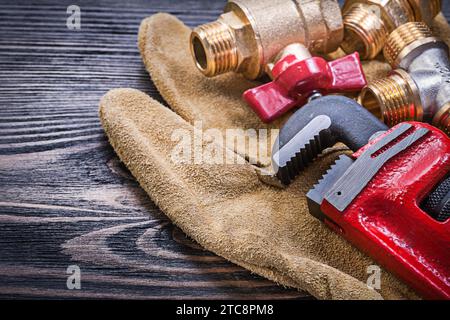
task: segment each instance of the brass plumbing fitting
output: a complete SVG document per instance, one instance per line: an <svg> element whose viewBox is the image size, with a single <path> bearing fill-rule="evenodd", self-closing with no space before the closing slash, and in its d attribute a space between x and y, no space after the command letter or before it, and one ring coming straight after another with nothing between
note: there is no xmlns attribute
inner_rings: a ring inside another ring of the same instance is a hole
<svg viewBox="0 0 450 320"><path fill-rule="evenodd" d="M431 123L450 135L450 78L449 49L445 42L433 36L429 27L421 22L411 22L399 27L389 36L384 51L385 58L390 63L394 70L387 78L376 80L363 89L359 98L360 103L375 114L380 113L385 123L391 126L404 121L423 121Z"/></svg>
<svg viewBox="0 0 450 320"><path fill-rule="evenodd" d="M301 43L312 52L319 53L326 53L334 51L338 48L343 38L343 25L341 12L337 1L332 0L230 0L227 4L223 13L218 20L195 28L190 36L191 52L197 67L204 75L210 77L229 72L236 72L242 74L249 79L255 79L263 75L266 67L278 53L288 45L295 43Z"/></svg>
<svg viewBox="0 0 450 320"><path fill-rule="evenodd" d="M441 11L441 0L347 0L344 5L343 10L344 30L344 40L341 46L346 53L351 53L358 51L362 59L373 59L380 53L384 46L386 39L390 33L398 27L409 22L424 22L430 25L435 16Z"/></svg>

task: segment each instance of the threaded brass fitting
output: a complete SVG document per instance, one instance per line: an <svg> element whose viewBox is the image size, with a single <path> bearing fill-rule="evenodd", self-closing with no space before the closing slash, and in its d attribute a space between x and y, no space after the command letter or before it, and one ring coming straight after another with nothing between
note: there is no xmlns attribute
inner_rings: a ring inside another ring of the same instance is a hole
<svg viewBox="0 0 450 320"><path fill-rule="evenodd" d="M399 27L390 34L383 51L384 56L388 63L394 68L398 67L405 55L409 53L413 49L410 45L417 47L422 46L427 43L432 43L440 40L432 36L433 34L429 27L422 22L411 23L407 23Z"/></svg>
<svg viewBox="0 0 450 320"><path fill-rule="evenodd" d="M447 103L438 111L434 117L432 122L435 126L439 128L448 135L450 136L450 102L448 103Z"/></svg>
<svg viewBox="0 0 450 320"><path fill-rule="evenodd" d="M375 114L379 114L388 126L393 126L404 121L423 121L430 122L448 133L450 129L450 69L448 55L449 51L448 47L444 42L433 36L431 31L423 22L410 22L398 28L388 37L384 51L385 59L390 62L393 68L397 68L386 78L373 81L363 90L359 98L359 102Z"/></svg>
<svg viewBox="0 0 450 320"><path fill-rule="evenodd" d="M197 28L191 44L193 53L197 67L207 76L212 76L236 70L238 63L238 57L235 38L233 33L227 25L221 21L216 21L211 23L203 25Z"/></svg>
<svg viewBox="0 0 450 320"><path fill-rule="evenodd" d="M391 127L401 122L414 120L421 121L423 117L423 112L420 98L417 87L408 74L408 73L402 70L396 70L389 77L373 81L371 84L364 88L360 96L360 103L374 114L382 118L385 123Z"/></svg>
<svg viewBox="0 0 450 320"><path fill-rule="evenodd" d="M433 19L441 10L441 0L346 0L343 11L344 27L345 31L344 36L344 40L341 46L344 51L348 53L358 51L362 59L373 59L379 54L384 46L386 38L391 32L399 26L408 22L421 21L429 24Z"/></svg>
<svg viewBox="0 0 450 320"><path fill-rule="evenodd" d="M205 76L211 77L228 72L235 72L243 74L246 78L255 79L262 75L266 67L280 51L290 44L301 43L312 52L319 53L326 53L334 51L338 48L343 38L343 24L338 3L334 0L317 0L313 1L295 0L230 0L218 20L195 28L190 36L191 52L197 67Z"/></svg>

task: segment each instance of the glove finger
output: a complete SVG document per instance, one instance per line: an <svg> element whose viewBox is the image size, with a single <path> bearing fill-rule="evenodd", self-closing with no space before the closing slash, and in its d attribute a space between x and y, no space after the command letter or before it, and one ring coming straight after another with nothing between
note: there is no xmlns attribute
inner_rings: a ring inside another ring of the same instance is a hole
<svg viewBox="0 0 450 320"><path fill-rule="evenodd" d="M207 205L207 202L223 201L226 196L222 190L234 190L241 193L260 188L262 184L258 179L253 167L238 155L220 144L221 136L200 138L202 132L194 132L194 127L172 111L138 90L132 89L115 89L108 92L102 99L100 103L100 119L111 144L121 159L145 189L151 196L162 188L162 181L168 190L173 190L172 194L179 195L160 208L164 211L182 206L188 203L198 205ZM159 205L159 198L151 198ZM216 165L222 162L227 162L230 164ZM163 195L168 198L171 194ZM194 194L203 195L198 197Z"/></svg>
<svg viewBox="0 0 450 320"><path fill-rule="evenodd" d="M142 21L139 32L139 46L144 63L153 81L163 97L174 111L191 124L198 120L204 128L216 128L224 132L228 129L240 129L242 138L232 147L235 151L251 161L262 166L267 166L270 162L270 151L268 155L259 154L245 147L250 143L261 143L257 136L247 134L247 130L255 130L257 134L260 129L277 128L282 120L269 125L263 123L250 108L246 105L241 96L246 89L256 86L256 82L249 81L238 75L232 73L212 78L205 77L196 68L189 50L189 39L191 30L175 17L167 14L157 14ZM271 146L272 139L267 145ZM276 137L277 132L272 135Z"/></svg>
<svg viewBox="0 0 450 320"><path fill-rule="evenodd" d="M155 84L164 98L168 102L172 109L190 123L201 120L206 128L221 128L225 129L234 127L247 128L255 128L266 127L244 102L241 97L242 93L247 89L256 86L256 82L249 81L238 75L231 73L209 79L199 72L196 68L189 49L189 39L191 30L175 17L169 14L159 13L143 20L140 27L138 41L143 61Z"/></svg>

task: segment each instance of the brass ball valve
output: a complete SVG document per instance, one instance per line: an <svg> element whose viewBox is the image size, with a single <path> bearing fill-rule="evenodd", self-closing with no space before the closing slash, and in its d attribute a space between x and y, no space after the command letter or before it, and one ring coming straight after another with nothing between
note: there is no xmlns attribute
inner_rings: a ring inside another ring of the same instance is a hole
<svg viewBox="0 0 450 320"><path fill-rule="evenodd" d="M206 76L210 77L229 72L236 72L242 74L249 79L255 79L263 75L267 66L278 53L290 44L300 43L314 53L326 53L335 51L343 40L343 23L339 4L334 0L230 0L227 4L223 13L218 20L198 27L193 30L190 41L192 54L197 68Z"/></svg>
<svg viewBox="0 0 450 320"><path fill-rule="evenodd" d="M312 57L309 51L300 44L293 44L286 47L274 60L273 64L268 65L273 81L248 90L243 94L243 98L261 119L266 123L271 122L295 107L303 106L309 99L316 98L320 95L327 94L349 92L358 92L368 84L357 52L332 61L327 61L320 57Z"/></svg>
<svg viewBox="0 0 450 320"><path fill-rule="evenodd" d="M441 10L441 0L346 0L343 10L344 28L345 29L344 40L341 47L345 52L350 53L358 51L362 59L373 59L380 53L384 46L386 39L390 33L398 27L409 22L424 22L430 25L434 18Z"/></svg>
<svg viewBox="0 0 450 320"><path fill-rule="evenodd" d="M394 69L387 78L376 80L363 89L359 98L360 103L375 114L380 112L385 123L392 126L404 121L422 121L431 123L450 135L450 78L449 49L445 42L433 36L432 32L426 24L418 22L412 22L399 27L389 36L384 51L385 58Z"/></svg>

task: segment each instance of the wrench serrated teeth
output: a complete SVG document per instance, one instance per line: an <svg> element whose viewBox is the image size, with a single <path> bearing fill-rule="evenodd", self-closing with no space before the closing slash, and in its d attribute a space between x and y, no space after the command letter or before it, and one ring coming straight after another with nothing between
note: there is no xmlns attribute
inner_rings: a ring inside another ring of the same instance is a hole
<svg viewBox="0 0 450 320"><path fill-rule="evenodd" d="M332 187L336 182L352 164L353 160L349 157L345 155L341 155L330 167L326 172L317 182L314 186L307 194L307 198L309 210L312 215L319 219L323 220L323 215L320 208L322 202L325 195Z"/></svg>
<svg viewBox="0 0 450 320"><path fill-rule="evenodd" d="M297 152L286 161L285 165L280 167L277 173L278 178L280 179L282 183L286 185L291 183L295 178L297 176L322 153L323 150L333 145L332 139L330 134L328 130L324 130L317 135L316 135L311 138L308 143L302 145L297 148L298 152Z"/></svg>
<svg viewBox="0 0 450 320"><path fill-rule="evenodd" d="M277 176L284 185L290 184L295 178L301 172L321 154L323 150L333 145L335 141L331 133L331 119L325 115L319 115L313 119L305 126L294 135L292 135L291 125L286 127L286 130L281 132L272 156L272 165Z"/></svg>
<svg viewBox="0 0 450 320"><path fill-rule="evenodd" d="M313 187L312 190L316 190L320 189L325 185L329 186L328 185L335 182L332 176L332 173L336 172L338 170L343 170L348 168L351 163L348 156L343 155L333 162L333 163L317 182Z"/></svg>

